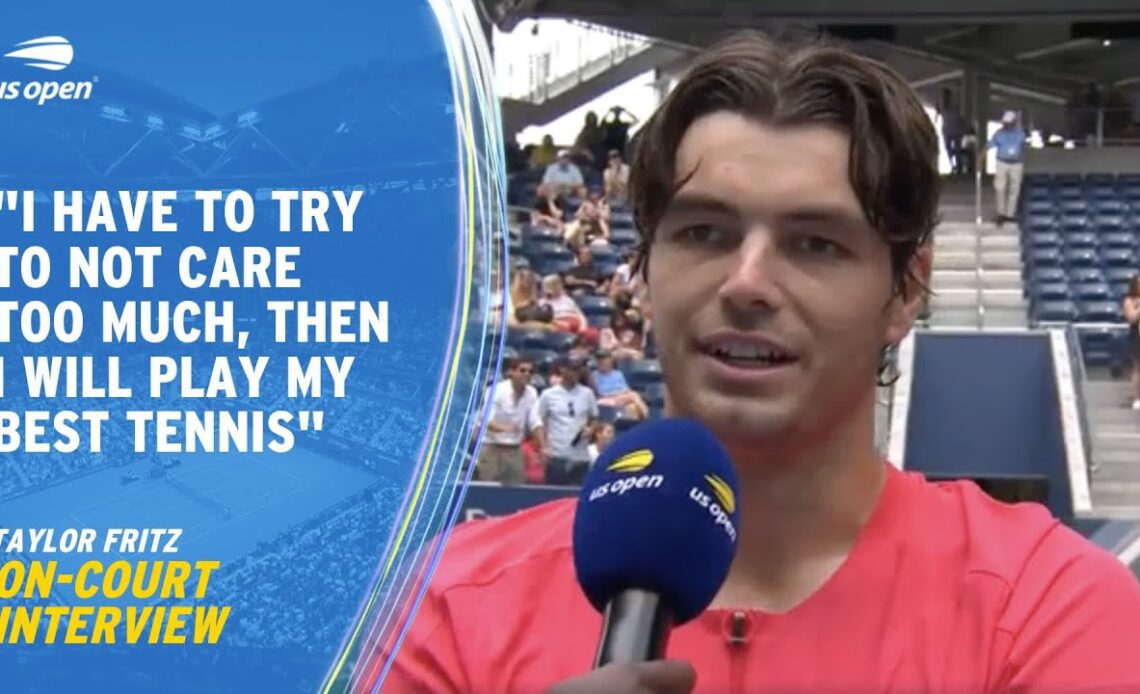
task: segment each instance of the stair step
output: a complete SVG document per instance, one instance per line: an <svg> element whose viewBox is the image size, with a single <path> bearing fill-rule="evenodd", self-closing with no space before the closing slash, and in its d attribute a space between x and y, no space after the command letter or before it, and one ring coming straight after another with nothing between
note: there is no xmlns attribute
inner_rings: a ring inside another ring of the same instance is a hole
<svg viewBox="0 0 1140 694"><path fill-rule="evenodd" d="M978 259L974 252L950 251L945 252L935 252L933 260L933 267L937 270L975 270L978 266Z"/></svg>
<svg viewBox="0 0 1140 694"><path fill-rule="evenodd" d="M951 307L932 311L930 323L933 327L944 328L976 329L978 325L978 314L976 308L965 308Z"/></svg>
<svg viewBox="0 0 1140 694"><path fill-rule="evenodd" d="M1011 308L999 307L995 308L986 306L983 316L983 325L987 328L1000 328L1004 329L1021 328L1026 328L1028 325L1028 319L1024 308Z"/></svg>
<svg viewBox="0 0 1140 694"><path fill-rule="evenodd" d="M932 310L940 310L948 308L964 308L976 310L978 302L979 295L976 289L966 288L960 289L946 289L939 291L931 297L930 303Z"/></svg>
<svg viewBox="0 0 1140 694"><path fill-rule="evenodd" d="M1020 254L1015 251L993 251L987 250L982 253L981 261L982 267L986 269L1009 270L1015 270L1020 269L1022 264Z"/></svg>
<svg viewBox="0 0 1140 694"><path fill-rule="evenodd" d="M982 300L989 311L992 307L1009 308L1018 308L1024 311L1027 307L1027 303L1020 288L1016 289L983 288L982 293Z"/></svg>

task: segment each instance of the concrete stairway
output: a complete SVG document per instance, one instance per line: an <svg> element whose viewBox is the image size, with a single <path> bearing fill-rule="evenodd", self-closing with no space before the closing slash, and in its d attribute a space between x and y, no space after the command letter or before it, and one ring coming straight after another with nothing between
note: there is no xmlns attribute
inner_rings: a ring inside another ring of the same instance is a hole
<svg viewBox="0 0 1140 694"><path fill-rule="evenodd" d="M1114 380L1107 373L1091 372L1085 387L1085 397L1088 408L1087 420L1090 428L1092 459L1091 493L1096 516L1140 519L1140 411L1130 410L1131 393L1127 379Z"/></svg>

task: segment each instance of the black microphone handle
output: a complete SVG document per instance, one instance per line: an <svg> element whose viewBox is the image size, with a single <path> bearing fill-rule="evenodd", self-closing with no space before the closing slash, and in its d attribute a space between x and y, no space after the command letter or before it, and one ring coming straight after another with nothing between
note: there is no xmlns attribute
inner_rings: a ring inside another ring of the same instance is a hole
<svg viewBox="0 0 1140 694"><path fill-rule="evenodd" d="M634 663L664 659L669 634L673 626L673 614L660 595L647 590L631 589L620 592L608 603L603 616L603 627L595 662L595 669L611 663Z"/></svg>

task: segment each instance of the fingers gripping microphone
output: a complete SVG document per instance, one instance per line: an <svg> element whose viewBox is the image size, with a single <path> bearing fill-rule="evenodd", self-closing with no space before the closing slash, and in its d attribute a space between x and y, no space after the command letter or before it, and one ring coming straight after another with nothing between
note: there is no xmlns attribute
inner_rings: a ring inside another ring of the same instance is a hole
<svg viewBox="0 0 1140 694"><path fill-rule="evenodd" d="M736 549L738 515L736 475L726 452L709 430L689 419L661 419L642 424L617 437L598 458L585 480L575 515L573 529L573 553L577 578L588 600L603 616L603 627L594 667L616 662L638 662L663 659L670 630L693 619L707 608L725 580Z"/></svg>

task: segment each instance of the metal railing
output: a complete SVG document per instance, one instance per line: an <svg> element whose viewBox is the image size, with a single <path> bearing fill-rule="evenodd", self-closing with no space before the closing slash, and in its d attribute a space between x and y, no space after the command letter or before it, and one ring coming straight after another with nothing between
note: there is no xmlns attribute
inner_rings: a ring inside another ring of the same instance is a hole
<svg viewBox="0 0 1140 694"><path fill-rule="evenodd" d="M544 20L522 24L508 36L510 41L506 50L496 50L496 75L497 91L501 97L537 103L541 103L601 74L653 45L649 38L579 21Z"/></svg>

